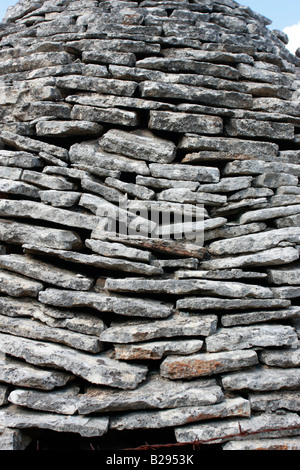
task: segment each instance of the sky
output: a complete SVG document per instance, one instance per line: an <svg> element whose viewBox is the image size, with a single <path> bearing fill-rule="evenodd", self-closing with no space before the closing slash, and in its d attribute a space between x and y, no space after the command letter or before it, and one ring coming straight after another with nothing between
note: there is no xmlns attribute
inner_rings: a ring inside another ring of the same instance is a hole
<svg viewBox="0 0 300 470"><path fill-rule="evenodd" d="M283 31L289 36L290 42L288 47L293 54L299 46L300 48L300 0L238 0L240 4L248 6L256 12L262 14L274 22L273 23L270 29L278 29ZM17 0L0 0L0 21L3 17L8 7L17 3Z"/></svg>

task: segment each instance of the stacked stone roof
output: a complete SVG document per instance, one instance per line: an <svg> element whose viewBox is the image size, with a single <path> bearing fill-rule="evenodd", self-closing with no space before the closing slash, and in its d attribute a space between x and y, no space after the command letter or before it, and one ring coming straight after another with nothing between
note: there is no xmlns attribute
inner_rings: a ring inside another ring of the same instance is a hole
<svg viewBox="0 0 300 470"><path fill-rule="evenodd" d="M174 443L194 442L220 444L223 449L300 449L300 301L300 154L299 59L286 49L287 35L269 28L270 20L233 0L122 1L118 0L22 0L9 9L0 30L0 352L0 449L25 448L34 436L32 429L78 434L98 441L119 430L118 443L112 437L109 446L121 448L131 431L167 429ZM120 227L125 214L131 229L123 236L110 230L115 217ZM171 215L167 224L147 219L148 212ZM188 235L196 230L204 235L204 244L195 243ZM177 219L184 210L189 222ZM177 240L178 230L185 236Z"/></svg>

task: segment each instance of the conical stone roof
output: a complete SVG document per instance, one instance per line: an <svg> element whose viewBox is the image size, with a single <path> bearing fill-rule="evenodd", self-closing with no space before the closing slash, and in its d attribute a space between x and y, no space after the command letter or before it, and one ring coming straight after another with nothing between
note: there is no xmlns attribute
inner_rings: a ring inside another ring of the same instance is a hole
<svg viewBox="0 0 300 470"><path fill-rule="evenodd" d="M0 318L0 449L25 448L33 437L32 428L92 437L100 448L123 448L128 441L135 447L149 441L148 432L161 430L155 444L194 442L219 444L223 449L300 449L300 351L299 347L300 247L300 156L299 59L286 50L287 35L267 28L271 21L232 0L123 1L73 0L22 0L9 9L0 29Z"/></svg>

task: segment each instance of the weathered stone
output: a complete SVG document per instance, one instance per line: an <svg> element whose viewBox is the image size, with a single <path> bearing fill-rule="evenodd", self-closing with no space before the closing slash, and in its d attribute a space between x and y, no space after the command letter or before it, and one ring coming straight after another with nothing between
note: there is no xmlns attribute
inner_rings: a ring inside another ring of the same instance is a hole
<svg viewBox="0 0 300 470"><path fill-rule="evenodd" d="M113 243L97 240L90 239L85 241L86 246L96 253L106 257L121 258L125 258L138 261L143 262L149 263L152 257L151 252L128 247L120 243Z"/></svg>
<svg viewBox="0 0 300 470"><path fill-rule="evenodd" d="M264 122L252 119L236 119L230 118L229 122L226 126L226 131L229 136L254 137L262 137L281 140L292 140L294 136L294 126L290 124L269 122L265 121Z"/></svg>
<svg viewBox="0 0 300 470"><path fill-rule="evenodd" d="M287 173L263 173L265 174L261 174L254 179L253 184L254 187L258 187L277 188L284 185L297 186L298 184L298 177L294 175L291 175Z"/></svg>
<svg viewBox="0 0 300 470"><path fill-rule="evenodd" d="M163 337L190 336L207 336L216 332L217 317L213 315L187 317L176 315L165 320L150 322L137 322L130 324L113 325L100 335L100 340L105 342L120 343L143 342L149 340Z"/></svg>
<svg viewBox="0 0 300 470"><path fill-rule="evenodd" d="M300 214L293 215L289 216L286 217L282 214L280 218L274 221L277 228L290 227L299 226L300 220Z"/></svg>
<svg viewBox="0 0 300 470"><path fill-rule="evenodd" d="M285 451L300 450L299 437L284 438L283 437L279 438L263 439L265 438L241 441L231 441L224 445L223 448L224 451L247 451L256 450L269 451Z"/></svg>
<svg viewBox="0 0 300 470"><path fill-rule="evenodd" d="M258 363L257 355L255 351L236 351L235 353L229 352L225 352L213 354L209 353L202 353L186 356L167 357L160 366L160 372L162 376L172 379L191 379L197 377L208 376L221 373L250 367Z"/></svg>
<svg viewBox="0 0 300 470"><path fill-rule="evenodd" d="M190 278L199 279L225 280L240 279L254 279L252 278L262 279L267 277L267 274L257 272L245 271L238 269L224 270L226 269L218 271L211 271L199 270L195 271L181 270L175 272L175 278L178 279L192 279Z"/></svg>
<svg viewBox="0 0 300 470"><path fill-rule="evenodd" d="M289 163L278 161L274 158L269 162L263 160L259 160L259 154L256 159L247 160L241 161L234 161L227 164L224 170L224 175L228 176L243 175L257 175L266 173L270 172L277 173L289 173L299 177L300 173L299 166L296 164ZM238 141L237 139L236 145L238 145Z"/></svg>
<svg viewBox="0 0 300 470"><path fill-rule="evenodd" d="M71 117L74 121L81 121L83 122L88 120L103 123L120 124L124 126L138 126L138 117L135 111L130 111L114 108L105 108L86 106L79 105L75 105L72 110ZM101 135L103 130L102 125L100 131L93 133L96 134Z"/></svg>
<svg viewBox="0 0 300 470"><path fill-rule="evenodd" d="M7 396L8 398L9 392L9 387L5 385L0 385L0 407L8 403Z"/></svg>
<svg viewBox="0 0 300 470"><path fill-rule="evenodd" d="M182 354L187 355L197 352L203 347L203 341L199 340L170 340L168 341L156 341L143 343L123 345L115 345L115 355L116 359L127 360L151 359L154 360L160 359L165 356L170 355Z"/></svg>
<svg viewBox="0 0 300 470"><path fill-rule="evenodd" d="M151 173L153 177L181 180L196 181L218 183L220 179L220 174L218 168L205 167L201 167L185 165L177 165L155 164L155 163L149 165Z"/></svg>
<svg viewBox="0 0 300 470"><path fill-rule="evenodd" d="M21 338L16 337L0 333L2 351L15 357L19 357L34 365L59 368L63 369L92 383L99 384L124 389L133 389L144 379L147 372L147 367L143 366L131 365L125 364L112 359L108 358L104 352L93 356L85 353L79 352L64 346Z"/></svg>
<svg viewBox="0 0 300 470"><path fill-rule="evenodd" d="M227 351L245 349L256 347L292 346L297 344L298 339L294 329L291 326L266 324L268 325L257 326L259 325L243 327L227 328L223 328L217 331L217 333L206 339L206 349L210 352Z"/></svg>
<svg viewBox="0 0 300 470"><path fill-rule="evenodd" d="M200 183L196 182L192 182L176 180L171 180L164 178L158 178L139 176L139 174L136 178L136 183L141 185L159 189L182 188L188 189L191 191L196 191L199 187Z"/></svg>
<svg viewBox="0 0 300 470"><path fill-rule="evenodd" d="M299 254L297 250L291 247L285 248L275 248L259 252L252 254L241 256L232 257L216 259L212 259L208 261L203 261L201 264L201 268L206 269L217 269L240 268L250 266L262 266L287 264L297 260L299 258Z"/></svg>
<svg viewBox="0 0 300 470"><path fill-rule="evenodd" d="M204 192L193 192L188 189L182 188L174 188L163 191L157 195L158 200L165 200L173 202L179 202L195 204L204 204L205 206L214 205L218 206L226 203L227 199L226 196L223 196L215 194L211 194Z"/></svg>
<svg viewBox="0 0 300 470"><path fill-rule="evenodd" d="M234 399L227 399L221 403L209 406L195 407L187 407L177 408L170 410L157 411L151 412L147 411L117 415L110 419L110 429L122 430L143 429L156 429L175 426L180 426L208 419L217 418L224 418L236 416L243 417L250 417L250 406L248 400L241 398Z"/></svg>
<svg viewBox="0 0 300 470"><path fill-rule="evenodd" d="M202 134L220 134L223 129L223 122L221 118L196 114L175 113L164 111L150 111L150 119L148 125L150 129L155 129L173 132L178 132L182 133L186 132L190 132Z"/></svg>
<svg viewBox="0 0 300 470"><path fill-rule="evenodd" d="M70 190L74 189L74 184L66 180L64 177L47 175L45 174L28 170L24 170L22 176L22 180L33 184L51 189L58 190Z"/></svg>
<svg viewBox="0 0 300 470"><path fill-rule="evenodd" d="M105 285L106 290L118 292L133 292L141 294L147 293L162 294L179 295L197 293L221 295L220 296L239 298L250 297L268 298L272 297L272 293L270 289L241 283L231 283L229 287L227 282L206 280L172 280L152 280L136 278L119 279L107 278Z"/></svg>
<svg viewBox="0 0 300 470"><path fill-rule="evenodd" d="M86 177L82 179L81 184L82 188L87 191L98 194L106 200L110 202L117 203L124 197L124 194L118 190L111 188L104 184L96 178L92 177Z"/></svg>
<svg viewBox="0 0 300 470"><path fill-rule="evenodd" d="M78 290L89 290L93 283L93 279L85 277L79 274L73 273L64 269L58 268L53 265L35 259L28 256L16 255L10 254L12 255L4 255L0 256L0 266L11 271L26 275L28 277L62 287Z"/></svg>
<svg viewBox="0 0 300 470"><path fill-rule="evenodd" d="M299 367L300 363L300 349L295 349L291 350L265 350L260 353L260 361L269 366L288 368L289 367Z"/></svg>
<svg viewBox="0 0 300 470"><path fill-rule="evenodd" d="M65 373L47 369L47 370L35 367L8 357L4 356L0 358L1 367L0 372L0 380L2 382L16 386L46 390L51 390L57 387L63 386L73 377L70 375Z"/></svg>
<svg viewBox="0 0 300 470"><path fill-rule="evenodd" d="M255 393L250 393L248 396L251 405L251 409L255 411L275 411L280 409L284 409L298 412L300 407L300 397L298 389L297 391L281 391L277 392Z"/></svg>
<svg viewBox="0 0 300 470"><path fill-rule="evenodd" d="M29 243L42 245L58 249L63 249L67 250L80 248L81 242L79 235L73 232L66 230L53 229L48 227L46 228L34 225L25 224L3 219L0 222L0 240L10 243L19 244Z"/></svg>
<svg viewBox="0 0 300 470"><path fill-rule="evenodd" d="M198 191L200 192L219 193L237 191L251 186L252 177L236 177L234 178L222 178L220 182L216 184L201 185Z"/></svg>
<svg viewBox="0 0 300 470"><path fill-rule="evenodd" d="M222 402L224 397L221 388L217 386L214 379L199 379L191 381L171 381L156 374L150 374L146 380L134 390L128 391L111 391L98 387L89 387L86 392L81 398L78 409L80 414L88 414L96 412L119 411L147 409L157 409L176 408L190 406L205 406Z"/></svg>
<svg viewBox="0 0 300 470"><path fill-rule="evenodd" d="M283 287L271 288L272 291L275 297L283 299L291 299L300 297L300 286L287 286Z"/></svg>
<svg viewBox="0 0 300 470"><path fill-rule="evenodd" d="M27 410L17 406L12 405L4 410L0 410L0 422L1 424L11 428L24 429L29 428L50 429L57 432L66 432L77 433L84 437L90 437L101 436L106 433L108 429L109 419L106 417L102 417L86 418L82 416L74 416L60 415Z"/></svg>
<svg viewBox="0 0 300 470"><path fill-rule="evenodd" d="M17 166L21 168L37 168L42 167L42 160L37 156L27 152L17 151L4 150L0 150L0 165L9 166Z"/></svg>
<svg viewBox="0 0 300 470"><path fill-rule="evenodd" d="M237 192L233 194L228 197L228 201L239 201L248 198L261 198L266 197L273 196L274 192L271 189L267 188L252 188L252 187Z"/></svg>
<svg viewBox="0 0 300 470"><path fill-rule="evenodd" d="M47 393L34 390L19 389L11 392L9 396L9 402L26 408L66 415L73 415L77 411L80 398L78 396L80 388L72 385L67 388L53 391L52 393L47 392Z"/></svg>
<svg viewBox="0 0 300 470"><path fill-rule="evenodd" d="M105 184L112 187L117 189L123 192L139 199L143 199L147 200L154 199L155 197L155 192L143 186L131 183L127 183L119 180L115 178L108 177L105 181Z"/></svg>
<svg viewBox="0 0 300 470"><path fill-rule="evenodd" d="M300 267L297 265L292 265L292 266L280 268L280 269L267 269L268 277L268 281L277 285L285 284L292 285L300 285ZM280 229L276 232L282 230L288 231L292 229L287 228L285 229Z"/></svg>
<svg viewBox="0 0 300 470"><path fill-rule="evenodd" d="M38 189L34 186L18 181L14 181L6 179L0 179L0 192L3 194L12 194L20 196L23 196L35 199L38 199Z"/></svg>
<svg viewBox="0 0 300 470"><path fill-rule="evenodd" d="M207 241L218 238L223 238L227 239L228 238L239 237L250 234L264 231L268 227L263 223L261 222L259 223L246 224L241 226L234 223L229 223L220 228L213 229L206 231L204 235L205 237L205 241Z"/></svg>
<svg viewBox="0 0 300 470"><path fill-rule="evenodd" d="M32 297L37 297L39 292L44 289L43 284L15 274L9 272L4 270L0 270L0 292L7 294L13 297L21 297L25 296Z"/></svg>
<svg viewBox="0 0 300 470"><path fill-rule="evenodd" d="M103 293L91 292L84 292L86 293L70 291L54 289L46 289L39 298L40 302L50 305L62 307L90 307L103 312L113 312L120 315L135 316L158 318L165 318L171 315L172 311L172 305L164 302L147 299L132 298L121 296L109 296Z"/></svg>
<svg viewBox="0 0 300 470"><path fill-rule="evenodd" d="M31 437L20 431L8 428L4 428L0 427L0 451L16 451L25 450L32 440Z"/></svg>
<svg viewBox="0 0 300 470"><path fill-rule="evenodd" d="M37 123L36 128L38 136L53 136L64 137L78 135L99 135L102 133L103 127L93 122L85 121L76 121L60 121L56 122L52 121L42 121Z"/></svg>
<svg viewBox="0 0 300 470"><path fill-rule="evenodd" d="M232 255L240 253L251 253L265 250L277 247L282 242L288 242L292 244L300 243L300 228L296 227L290 227L292 228L272 230L263 232L253 235L240 236L235 238L217 241L209 245L209 252L213 255Z"/></svg>
<svg viewBox="0 0 300 470"><path fill-rule="evenodd" d="M275 308L288 307L291 305L291 301L286 301L279 299L226 299L210 297L190 297L178 300L176 304L176 308L184 310L200 310L221 309L242 309L242 310L254 308Z"/></svg>
<svg viewBox="0 0 300 470"><path fill-rule="evenodd" d="M131 66L135 66L135 55L132 53L123 53L112 51L86 51L88 52L83 52L82 57L83 61L87 63L102 63L115 64Z"/></svg>
<svg viewBox="0 0 300 470"><path fill-rule="evenodd" d="M47 326L37 321L31 319L15 318L11 318L1 315L0 316L0 331L4 333L8 333L16 336L46 341L63 344L75 349L95 353L99 352L103 349L98 338L94 336L86 335L69 331L65 329L55 328Z"/></svg>
<svg viewBox="0 0 300 470"><path fill-rule="evenodd" d="M173 161L175 157L176 149L175 145L171 142L164 139L161 139L149 133L130 133L119 130L113 129L105 134L99 143L101 148L105 151L112 153L119 153L124 156L141 160L156 162L168 163Z"/></svg>
<svg viewBox="0 0 300 470"><path fill-rule="evenodd" d="M130 81L125 81L110 79L94 77L85 77L74 75L59 77L57 80L57 87L64 89L68 89L84 91L94 91L100 93L106 94L107 93L115 95L126 96L132 96L136 89L138 84L134 82Z"/></svg>
<svg viewBox="0 0 300 470"><path fill-rule="evenodd" d="M45 190L47 191L39 191L39 197L43 203L52 205L54 207L63 207L61 208L71 207L75 206L78 202L81 196L81 193L73 191L67 191Z"/></svg>
<svg viewBox="0 0 300 470"><path fill-rule="evenodd" d="M298 318L300 314L300 307L295 306L282 310L270 310L249 312L229 315L223 315L221 321L223 326L225 327L241 325L247 325L259 323L264 322L268 322L274 320L283 320L291 318Z"/></svg>
<svg viewBox="0 0 300 470"><path fill-rule="evenodd" d="M225 390L241 390L246 389L256 391L264 391L299 388L300 376L299 369L296 368L290 369L259 367L259 368L247 371L247 373L243 372L236 372L222 377L222 385Z"/></svg>
<svg viewBox="0 0 300 470"><path fill-rule="evenodd" d="M68 159L68 153L65 149L26 137L21 136L6 131L1 133L1 139L7 144L13 147L18 149L36 153L45 152L55 156L65 161L69 160Z"/></svg>

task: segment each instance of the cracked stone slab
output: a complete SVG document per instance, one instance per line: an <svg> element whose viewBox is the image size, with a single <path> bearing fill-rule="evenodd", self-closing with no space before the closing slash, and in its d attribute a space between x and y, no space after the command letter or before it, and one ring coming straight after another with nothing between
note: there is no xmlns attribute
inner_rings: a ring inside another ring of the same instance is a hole
<svg viewBox="0 0 300 470"><path fill-rule="evenodd" d="M141 294L148 293L178 295L195 293L212 294L228 297L241 298L247 297L272 298L272 291L268 288L240 283L234 282L228 284L227 282L208 280L204 279L200 280L192 279L188 280L182 279L151 280L138 278L127 278L121 279L107 278L105 284L105 290L117 292L133 292Z"/></svg>
<svg viewBox="0 0 300 470"><path fill-rule="evenodd" d="M292 411L298 412L300 408L300 394L298 390L289 390L287 391L272 392L258 393L250 393L248 396L252 410L257 411L275 411L280 409L284 409Z"/></svg>
<svg viewBox="0 0 300 470"><path fill-rule="evenodd" d="M0 371L0 378L1 382L16 386L50 391L57 387L64 387L72 377L71 375L63 372L47 369L42 369L8 357L4 355L0 355L0 362L1 366Z"/></svg>
<svg viewBox="0 0 300 470"><path fill-rule="evenodd" d="M155 192L146 187L139 185L131 183L127 183L119 180L115 178L108 177L105 181L105 184L109 186L119 190L123 192L139 199L143 199L147 200L154 199L155 197Z"/></svg>
<svg viewBox="0 0 300 470"><path fill-rule="evenodd" d="M272 451L285 451L300 450L300 446L299 437L295 437L287 438L282 437L280 438L262 439L257 439L242 441L231 441L227 443L223 446L223 451L249 451L253 450Z"/></svg>
<svg viewBox="0 0 300 470"><path fill-rule="evenodd" d="M81 398L78 408L79 414L88 414L97 412L137 410L150 409L159 409L176 408L190 406L205 406L223 402L224 396L221 387L217 386L215 379L198 379L188 382L179 380L175 382L162 377L157 374L150 374L145 381L134 390L128 391L121 391L109 390L93 386L88 387L85 394Z"/></svg>
<svg viewBox="0 0 300 470"><path fill-rule="evenodd" d="M279 368L262 366L246 372L236 372L225 375L222 378L222 385L225 390L239 390L266 391L275 391L283 389L295 389L299 388L300 380L300 371L296 368L285 369Z"/></svg>
<svg viewBox="0 0 300 470"><path fill-rule="evenodd" d="M0 292L7 294L13 297L21 297L25 296L32 297L37 297L40 291L44 289L44 287L42 283L30 280L22 276L17 275L4 270L0 270Z"/></svg>
<svg viewBox="0 0 300 470"><path fill-rule="evenodd" d="M0 266L10 271L16 272L20 274L23 274L28 277L65 288L77 290L89 290L93 284L93 279L87 278L83 276L64 269L58 268L55 266L27 256L10 254L11 255L0 255Z"/></svg>
<svg viewBox="0 0 300 470"><path fill-rule="evenodd" d="M112 129L105 134L99 142L100 148L107 152L120 154L126 157L134 158L138 160L144 160L152 162L170 163L175 159L176 153L176 148L174 143L165 139L158 138L150 132L138 133L133 133L122 131L123 130Z"/></svg>
<svg viewBox="0 0 300 470"><path fill-rule="evenodd" d="M295 244L300 243L300 228L296 227L292 227L288 228L271 230L264 232L242 236L230 239L216 241L210 244L209 251L212 255L232 255L242 253L251 253L265 250L277 247L281 242L287 242Z"/></svg>
<svg viewBox="0 0 300 470"><path fill-rule="evenodd" d="M96 355L91 355L77 351L65 346L15 337L0 333L1 345L1 351L16 357L22 358L27 362L34 365L59 368L78 376L92 383L112 387L124 389L134 389L138 384L144 380L147 372L147 367L143 366L131 365L125 364L107 357L105 353L101 353Z"/></svg>
<svg viewBox="0 0 300 470"><path fill-rule="evenodd" d="M146 322L138 322L118 325L118 324L113 325L100 335L100 340L105 342L118 343L129 343L142 342L153 339L165 337L170 338L178 336L207 336L213 334L216 330L217 320L217 316L213 315L186 317L176 315L165 320Z"/></svg>
<svg viewBox="0 0 300 470"><path fill-rule="evenodd" d="M128 247L121 243L113 243L99 240L89 239L85 241L86 246L98 254L108 257L119 258L123 258L130 259L136 261L149 263L152 258L151 251L141 250L137 249Z"/></svg>
<svg viewBox="0 0 300 470"><path fill-rule="evenodd" d="M77 350L82 350L87 352L96 353L100 352L103 348L99 340L96 336L86 335L80 333L68 331L68 330L45 325L39 322L31 319L17 318L12 318L0 315L0 332L11 334L16 336L63 344Z"/></svg>
<svg viewBox="0 0 300 470"><path fill-rule="evenodd" d="M86 121L75 121L61 121L57 122L51 121L39 121L36 126L37 136L51 136L64 137L78 135L101 135L103 131L103 127L94 122Z"/></svg>
<svg viewBox="0 0 300 470"><path fill-rule="evenodd" d="M12 405L3 410L0 410L0 423L7 427L21 429L33 428L44 429L49 429L58 432L73 433L77 433L84 437L91 437L102 436L108 431L109 419L108 417L95 417L89 418L82 416L75 416L61 415L49 413L45 413L24 409L14 405Z"/></svg>
<svg viewBox="0 0 300 470"><path fill-rule="evenodd" d="M169 355L175 355L179 354L186 355L192 354L197 352L203 347L203 340L170 340L168 341L156 341L134 344L118 344L114 346L114 355L116 359L125 360L141 360L139 359L157 360Z"/></svg>
<svg viewBox="0 0 300 470"><path fill-rule="evenodd" d="M163 273L163 268L153 266L140 262L135 262L126 260L119 258L109 258L105 256L90 254L85 254L72 251L59 250L55 250L51 248L34 245L25 244L23 247L26 253L30 253L42 255L46 255L62 259L65 261L71 262L77 264L81 264L85 266L93 266L106 269L136 273L147 275L155 275Z"/></svg>
<svg viewBox="0 0 300 470"><path fill-rule="evenodd" d="M39 226L20 223L9 220L2 219L0 222L0 240L5 242L23 245L23 244L28 243L47 246L51 248L70 250L80 248L81 246L81 240L78 234L68 230L48 228Z"/></svg>
<svg viewBox="0 0 300 470"><path fill-rule="evenodd" d="M80 122L88 121L88 120L100 123L119 124L125 126L132 126L134 127L138 125L138 117L136 111L128 111L124 109L112 108L104 108L78 105L76 104L73 108L71 114L72 120ZM93 134L103 135L103 129L101 125L101 131Z"/></svg>
<svg viewBox="0 0 300 470"><path fill-rule="evenodd" d="M225 399L222 403L209 406L195 407L187 407L177 408L170 410L154 411L156 412L147 411L123 414L115 416L110 419L110 429L120 430L147 429L157 429L176 426L181 426L204 420L215 418L225 418L238 416L241 417L250 417L250 406L248 401L240 397L235 399Z"/></svg>
<svg viewBox="0 0 300 470"><path fill-rule="evenodd" d="M283 415L269 414L266 413L259 416L255 416L247 419L235 419L223 421L212 421L204 424L187 426L175 429L176 440L179 442L209 441L205 444L217 444L222 442L231 441L235 435L236 439L241 438L241 433L244 432L251 436L251 433L255 433L255 436L264 438L271 437L280 437L300 433L299 429L293 430L283 430L287 427L300 426L300 417L295 413L287 413Z"/></svg>
<svg viewBox="0 0 300 470"><path fill-rule="evenodd" d="M197 166L185 165L181 165L157 163L151 163L149 166L152 177L159 178L164 178L178 180L197 181L201 182L214 183L218 183L220 180L220 173L218 169L219 168Z"/></svg>
<svg viewBox="0 0 300 470"><path fill-rule="evenodd" d="M11 146L19 150L32 152L37 153L44 152L54 156L64 161L68 161L68 151L60 147L42 142L26 137L11 133L11 132L4 131L0 134L2 141Z"/></svg>
<svg viewBox="0 0 300 470"><path fill-rule="evenodd" d="M275 248L254 253L255 254L249 254L218 259L218 258L201 262L201 268L211 270L225 269L234 268L241 268L251 266L267 266L288 264L299 259L299 253L294 247L287 247L285 248Z"/></svg>
<svg viewBox="0 0 300 470"><path fill-rule="evenodd" d="M41 158L31 153L22 151L0 150L0 165L9 166L16 166L20 168L39 168L43 166Z"/></svg>
<svg viewBox="0 0 300 470"><path fill-rule="evenodd" d="M60 191L63 190L69 191L75 189L75 185L62 176L55 176L30 170L24 170L22 174L22 180L27 182L32 183L43 188L51 189Z"/></svg>
<svg viewBox="0 0 300 470"><path fill-rule="evenodd" d="M239 350L234 352L206 353L202 353L186 356L167 357L160 366L160 372L162 376L173 380L180 379L191 379L197 377L208 376L221 373L250 367L258 363L258 358L255 351L243 351Z"/></svg>
<svg viewBox="0 0 300 470"><path fill-rule="evenodd" d="M263 347L263 348L280 346L293 346L297 344L298 338L294 328L289 326L272 324L261 325L245 326L229 328L222 328L217 331L217 333L206 339L206 348L208 352L229 351L233 350L248 349L254 347Z"/></svg>
<svg viewBox="0 0 300 470"><path fill-rule="evenodd" d="M53 207L57 207L66 208L75 206L79 202L81 195L81 193L73 191L67 192L69 191L44 190L46 191L39 191L39 196L42 202L48 204L52 205Z"/></svg>
<svg viewBox="0 0 300 470"><path fill-rule="evenodd" d="M66 415L72 415L76 413L80 399L78 396L80 389L76 386L71 386L59 390L55 390L51 392L47 391L47 392L33 390L19 389L12 391L9 396L9 400L12 404L31 409Z"/></svg>
<svg viewBox="0 0 300 470"><path fill-rule="evenodd" d="M265 364L269 366L276 367L291 368L300 366L300 349L293 349L289 350L265 350L260 353L260 361Z"/></svg>
<svg viewBox="0 0 300 470"><path fill-rule="evenodd" d="M294 306L281 310L265 310L250 312L230 314L228 315L222 315L221 322L224 327L228 327L242 325L247 325L259 323L264 322L268 322L272 320L283 320L293 318L299 318L300 314L300 307Z"/></svg>
<svg viewBox="0 0 300 470"><path fill-rule="evenodd" d="M254 308L260 309L261 308L276 308L289 307L291 304L291 302L280 299L226 299L210 297L189 297L187 298L178 300L176 304L176 308L184 310L211 310L215 309L220 310L228 310L232 309L236 310L242 309L242 310Z"/></svg>
<svg viewBox="0 0 300 470"><path fill-rule="evenodd" d="M223 127L223 120L219 117L196 114L179 113L175 113L167 111L151 111L148 126L151 129L156 129L162 131L177 132L182 133L189 132L203 134L218 134L222 133Z"/></svg>
<svg viewBox="0 0 300 470"><path fill-rule="evenodd" d="M161 301L148 299L141 299L133 297L117 296L108 295L103 293L91 292L77 292L65 290L53 289L46 289L39 298L40 302L57 307L69 308L78 307L88 307L93 308L101 312L113 312L119 315L156 318L165 318L171 315L173 311L173 307L172 304Z"/></svg>

